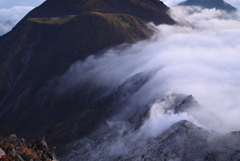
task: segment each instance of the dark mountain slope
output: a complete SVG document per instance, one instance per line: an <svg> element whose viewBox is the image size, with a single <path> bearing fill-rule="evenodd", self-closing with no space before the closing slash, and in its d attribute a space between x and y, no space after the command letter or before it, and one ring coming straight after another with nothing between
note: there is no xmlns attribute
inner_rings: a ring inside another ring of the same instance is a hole
<svg viewBox="0 0 240 161"><path fill-rule="evenodd" d="M7 63L3 62L1 67L6 69L2 74L2 78L8 83L8 89L4 89L8 92L3 93L3 98L1 102L2 111L1 115L1 125L11 124L12 129L26 126L29 121L26 122L25 118L33 115L27 112L27 116L24 116L25 111L30 109L25 107L37 108L34 102L32 102L35 95L39 89L45 85L48 80L50 80L66 71L71 64L77 60L86 58L89 55L105 48L125 42L133 43L143 38L148 38L151 34L151 30L140 19L124 14L119 14L115 15L90 12L79 16L71 16L67 18L72 21L67 23L57 23L49 22L59 18L41 19L29 19L24 22L28 25L24 25L24 33L20 37L23 41L24 45L16 43L15 49L20 45L20 52L16 51L12 53L14 56L7 54ZM72 102L72 98L68 98L64 99L60 99L63 104L61 106L71 103L75 106ZM13 118L12 122L8 117L19 118L24 118L17 123L17 125ZM44 120L44 116L37 116L40 120ZM87 88L83 89L78 89L83 92L90 89ZM99 25L95 27L95 23L99 23ZM75 95L81 95L78 91ZM15 108L19 108L17 114ZM88 20L84 23L80 23L85 20ZM48 111L48 107L46 105L46 111ZM24 46L25 44L29 44L29 46ZM34 33L42 33L40 35ZM31 123L31 127L35 124ZM45 123L48 124L49 120ZM7 87L5 83L4 87Z"/></svg>
<svg viewBox="0 0 240 161"><path fill-rule="evenodd" d="M201 6L199 7L210 9L215 8L220 10L224 10L228 12L232 12L237 10L236 8L222 0L189 0L182 2L177 5L184 6Z"/></svg>
<svg viewBox="0 0 240 161"><path fill-rule="evenodd" d="M109 0L70 0L66 1L48 0L40 6L35 9L28 14L26 16L24 19L30 18L34 18L53 17L64 15L77 15L81 14L85 12L90 12L113 13L120 13L129 14L137 17L145 21L149 22L153 22L156 24L166 23L168 24L172 24L176 23L165 13L170 9L160 1L156 0L119 0L115 1Z"/></svg>
<svg viewBox="0 0 240 161"><path fill-rule="evenodd" d="M38 137L44 135L49 142L50 147L57 145L60 147L75 139L80 138L89 133L103 120L110 115L114 102L119 102L113 94L118 92L112 90L120 90L121 88L108 89L99 86L93 82L85 82L71 90L62 93L58 93L58 78L67 71L70 65L78 60L84 60L91 54L99 55L105 50L113 46L125 43L133 43L150 37L154 32L154 28L146 23L148 22L176 24L165 12L169 9L162 2L151 0L136 0L124 1L120 0L116 1L94 0L75 0L63 1L49 0L32 11L14 27L12 31L0 37L0 111L0 128L1 134L6 135L13 133L26 138Z"/></svg>

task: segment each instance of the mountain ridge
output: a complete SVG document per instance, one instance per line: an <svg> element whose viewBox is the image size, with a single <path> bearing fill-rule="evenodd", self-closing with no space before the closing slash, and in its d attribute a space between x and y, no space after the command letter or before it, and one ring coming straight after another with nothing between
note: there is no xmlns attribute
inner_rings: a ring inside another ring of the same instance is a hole
<svg viewBox="0 0 240 161"><path fill-rule="evenodd" d="M8 135L15 133L19 136L27 139L37 135L36 137L45 135L50 147L58 146L60 152L67 143L90 133L103 120L110 115L113 102L116 98L111 95L111 90L100 86L93 82L83 84L69 92L56 94L58 79L68 70L71 65L77 61L83 61L90 55L100 55L108 49L114 46L126 43L131 44L151 37L156 30L149 22L153 22L158 25L163 23L171 25L177 24L166 12L170 9L161 2L156 0L121 0L116 1L104 0L80 0L71 0L65 1L47 0L41 5L33 10L28 14L8 33L0 37L0 108L0 126L2 135Z"/></svg>
<svg viewBox="0 0 240 161"><path fill-rule="evenodd" d="M180 6L198 6L204 8L211 9L216 8L214 9L224 10L228 12L232 12L237 11L237 9L231 5L227 3L223 0L187 0L185 1L184 1L178 4Z"/></svg>
<svg viewBox="0 0 240 161"><path fill-rule="evenodd" d="M139 18L147 22L153 21L156 24L164 23L171 24L175 24L174 20L171 20L170 16L165 14L169 9L163 2L156 0L123 0L119 1L103 0L83 0L79 1L75 0L61 1L51 0L47 0L41 5L27 14L23 19L31 18L35 18L54 17L66 15L77 15L81 14L85 12L90 12L113 13L120 13L129 14ZM151 16L151 18L148 17Z"/></svg>

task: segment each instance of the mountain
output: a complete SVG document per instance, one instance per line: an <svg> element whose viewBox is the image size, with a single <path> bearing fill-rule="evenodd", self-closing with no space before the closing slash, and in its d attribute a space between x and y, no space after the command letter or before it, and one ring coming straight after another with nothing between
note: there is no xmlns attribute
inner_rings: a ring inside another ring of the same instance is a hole
<svg viewBox="0 0 240 161"><path fill-rule="evenodd" d="M33 10L28 14L8 33L0 37L0 129L0 133L4 135L9 135L15 133L19 136L27 139L42 136L46 136L50 149L57 145L59 153L68 143L81 138L90 133L106 118L118 110L118 106L125 101L127 101L127 96L135 93L140 87L144 85L151 75L142 73L138 73L119 85L110 89L104 86L100 86L93 81L85 82L81 82L75 87L68 91L67 84L60 88L59 85L65 79L60 79L65 74L72 64L78 61L83 61L91 55L99 56L111 47L122 44L130 44L142 40L150 38L156 30L149 22L156 24L167 24L172 25L177 24L166 12L170 9L160 1L155 0L52 0L47 0L41 5ZM130 88L127 84L135 84Z"/></svg>
<svg viewBox="0 0 240 161"><path fill-rule="evenodd" d="M204 8L210 9L215 8L215 9L224 10L228 12L232 12L237 10L236 8L231 5L227 3L223 0L188 0L184 1L178 4L178 5L183 6L198 6Z"/></svg>
<svg viewBox="0 0 240 161"><path fill-rule="evenodd" d="M112 160L125 161L131 160L132 161L159 160L182 160L190 161L194 160L205 161L215 160L222 161L229 160L234 161L240 158L239 150L240 146L238 143L240 140L240 132L235 131L225 134L221 134L208 130L203 127L186 120L177 121L172 125L168 127L154 137L150 137L149 133L152 131L149 128L145 131L144 127L149 119L152 117L149 110L143 114L130 121L121 121L112 123L107 125L104 130L93 132L92 136L86 137L76 142L68 147L73 149L71 153L62 159L65 160L82 160L91 161L104 160L108 161ZM196 101L193 96L189 95L178 94L172 93L157 103L164 106L158 108L163 108L166 115L169 115L172 120L173 119L172 114L169 114L169 110L174 110L175 115L179 115L195 108L197 110L202 108ZM157 126L161 126L160 121Z"/></svg>

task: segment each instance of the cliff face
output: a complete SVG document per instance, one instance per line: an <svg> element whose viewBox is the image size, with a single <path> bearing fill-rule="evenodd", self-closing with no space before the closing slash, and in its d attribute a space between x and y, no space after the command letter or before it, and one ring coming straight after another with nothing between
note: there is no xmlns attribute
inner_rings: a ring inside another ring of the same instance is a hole
<svg viewBox="0 0 240 161"><path fill-rule="evenodd" d="M12 133L16 133L27 138L32 138L32 136L45 136L49 142L50 147L54 145L61 146L71 141L81 137L89 133L106 117L111 113L110 106L119 99L117 95L120 88L108 95L105 94L106 89L95 85L90 82L82 85L67 93L56 93L56 81L58 77L65 73L71 64L78 60L85 60L89 55L93 54L98 55L110 47L124 43L133 43L150 37L154 33L154 28L148 24L148 22L172 24L177 24L165 13L169 8L161 2L157 0L118 0L114 1L106 0L70 0L66 1L48 0L32 11L15 26L12 31L0 37L0 112L0 127L2 135L8 135ZM133 88L132 93L148 79L144 77L137 86Z"/></svg>

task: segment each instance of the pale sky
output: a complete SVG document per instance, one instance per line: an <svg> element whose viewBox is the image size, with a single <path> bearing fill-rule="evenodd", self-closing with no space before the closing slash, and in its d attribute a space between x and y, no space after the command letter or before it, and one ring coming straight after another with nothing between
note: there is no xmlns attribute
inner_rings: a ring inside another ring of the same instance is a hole
<svg viewBox="0 0 240 161"><path fill-rule="evenodd" d="M43 0L0 0L0 9L3 8L8 9L15 6L31 6L35 7L39 5L45 1Z"/></svg>
<svg viewBox="0 0 240 161"><path fill-rule="evenodd" d="M3 8L7 9L15 6L31 6L35 7L39 5L45 1L43 0L0 0L0 9ZM164 3L171 7L185 0L162 0ZM235 6L235 7L239 7L240 5L240 1L238 0L225 0L226 2L231 4Z"/></svg>

